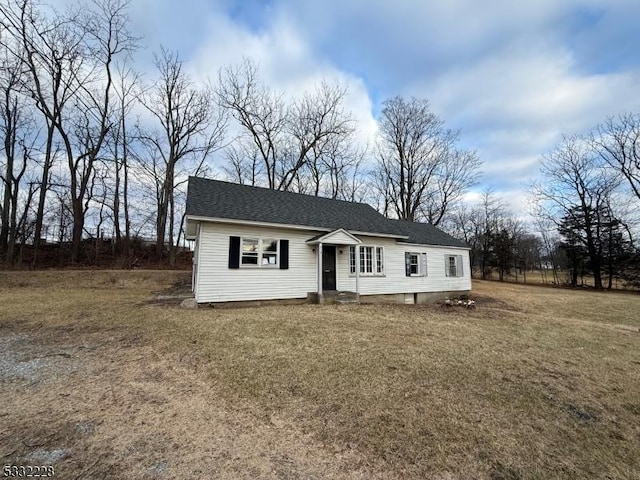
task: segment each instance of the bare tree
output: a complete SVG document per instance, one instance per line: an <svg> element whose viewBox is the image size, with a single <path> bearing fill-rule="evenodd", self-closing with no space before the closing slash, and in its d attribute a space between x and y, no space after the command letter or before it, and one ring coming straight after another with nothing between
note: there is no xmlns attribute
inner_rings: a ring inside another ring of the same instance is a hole
<svg viewBox="0 0 640 480"><path fill-rule="evenodd" d="M20 129L20 117L24 116L24 104L19 101L18 93L19 79L21 73L20 64L12 59L5 54L0 59L0 131L5 163L3 172L0 172L0 180L2 180L3 197L0 206L0 255L7 252L10 229L16 226L11 224L11 211L15 203L14 196L19 188L19 182L15 182L14 165L16 161L16 153L17 139Z"/></svg>
<svg viewBox="0 0 640 480"><path fill-rule="evenodd" d="M65 146L70 178L70 188L74 223L72 241L71 261L75 264L79 260L80 247L85 225L85 217L92 198L93 183L96 175L95 166L112 126L113 96L113 72L116 59L131 52L135 47L135 39L128 30L127 0L94 0L91 7L80 12L74 19L81 33L82 38L86 38L84 54L91 60L87 75L78 81L78 93L75 98L75 114L70 121L75 139L75 149L67 130L59 121L56 126Z"/></svg>
<svg viewBox="0 0 640 480"><path fill-rule="evenodd" d="M597 126L591 135L590 140L594 150L607 164L622 175L627 182L633 194L640 200L640 114L627 113L616 118L610 117L603 123Z"/></svg>
<svg viewBox="0 0 640 480"><path fill-rule="evenodd" d="M527 283L527 273L540 265L542 248L543 248L542 239L538 236L529 232L525 231L516 237L516 283L518 279L517 275L519 271L523 276L524 283Z"/></svg>
<svg viewBox="0 0 640 480"><path fill-rule="evenodd" d="M236 142L231 144L226 150L227 165L223 165L223 169L230 180L237 183L255 186L259 184L259 180L263 173L263 163L260 157L260 153L255 145L237 138Z"/></svg>
<svg viewBox="0 0 640 480"><path fill-rule="evenodd" d="M469 188L478 183L479 170L481 163L475 151L461 150L452 148L446 160L439 166L433 187L429 191L421 210L422 216L430 223L434 225L440 225L451 206L460 201Z"/></svg>
<svg viewBox="0 0 640 480"><path fill-rule="evenodd" d="M246 59L240 66L228 67L220 72L217 93L220 105L231 112L243 131L242 140L244 146L242 150L236 150L232 158L236 166L231 168L237 173L238 159L236 154L242 151L253 154L246 162L253 164L256 154L262 161L267 186L272 189L285 190L300 190L308 188L305 174L315 174L316 186L310 193L320 194L318 177L321 169L321 159L330 144L337 141L347 142L355 129L350 115L344 112L342 105L347 91L344 87L323 82L313 92L308 92L287 106L281 95L272 91L261 83L258 77L258 66ZM247 146L252 143L253 149Z"/></svg>
<svg viewBox="0 0 640 480"><path fill-rule="evenodd" d="M554 221L557 226L569 223L578 230L576 238L583 243L589 257L596 288L602 289L602 255L600 250L602 229L600 219L610 204L611 196L620 183L618 174L603 166L585 139L577 136L563 138L562 142L552 151L544 156L541 162L542 180L533 185L533 193L540 215Z"/></svg>
<svg viewBox="0 0 640 480"><path fill-rule="evenodd" d="M443 227L453 236L465 242L470 248L470 258L471 274L476 266L480 250L483 229L482 215L483 211L478 205L459 202L451 213Z"/></svg>
<svg viewBox="0 0 640 480"><path fill-rule="evenodd" d="M117 105L114 110L115 119L113 120L109 144L114 164L113 172L114 180L112 199L112 210L116 243L120 244L122 240L122 230L120 220L122 212L124 223L124 240L128 250L131 238L131 225L129 203L129 171L130 167L129 160L132 140L129 131L128 118L137 99L136 90L140 81L140 76L132 70L121 65L118 70L114 91L117 101Z"/></svg>
<svg viewBox="0 0 640 480"><path fill-rule="evenodd" d="M414 221L422 217L436 225L441 222L452 202L460 198L468 188L477 181L479 162L476 153L457 150L455 146L458 139L458 132L444 129L442 120L431 111L428 101L414 98L408 101L401 97L395 97L384 102L380 122L380 136L378 144L378 162L375 175L386 199L385 204L393 207L393 212L398 218Z"/></svg>
<svg viewBox="0 0 640 480"><path fill-rule="evenodd" d="M322 158L322 164L327 173L328 177L327 182L325 182L325 196L352 201L361 201L364 194L364 178L362 174L362 169L367 152L366 146L359 148L353 140L351 141L341 141L333 143Z"/></svg>
<svg viewBox="0 0 640 480"><path fill-rule="evenodd" d="M219 83L217 94L220 105L231 112L233 116L242 128L249 142L253 143L263 162L269 188L274 189L278 187L277 171L279 162L284 154L283 145L287 123L286 118L286 109L281 97L268 89L258 80L258 67L246 58L240 66L224 68L219 75Z"/></svg>
<svg viewBox="0 0 640 480"><path fill-rule="evenodd" d="M0 174L3 190L3 196L0 211L0 253L5 254L6 264L11 267L14 262L15 247L20 225L18 216L21 208L28 212L31 201L32 195L27 196L28 201L20 202L23 188L22 181L28 170L33 170L35 164L34 155L38 138L37 128L33 119L31 110L20 90L22 71L21 64L14 58L5 55L0 61L0 134L3 140L2 144L5 164L3 170Z"/></svg>
<svg viewBox="0 0 640 480"><path fill-rule="evenodd" d="M82 58L79 45L81 41L72 20L55 12L44 13L35 7L33 0L14 0L0 6L1 21L5 34L2 38L3 47L19 62L23 65L26 72L23 87L33 99L46 125L46 135L38 202L35 224L33 264L36 263L41 238L47 194L49 190L50 171L55 159L56 152L54 142L56 130L61 121L63 111L77 90L76 76L82 69Z"/></svg>
<svg viewBox="0 0 640 480"><path fill-rule="evenodd" d="M482 279L490 278L491 274L491 268L494 263L494 241L504 224L504 220L508 215L506 206L503 200L491 189L485 189L482 193L479 207L480 211L480 215L479 219L480 225L479 256Z"/></svg>
<svg viewBox="0 0 640 480"><path fill-rule="evenodd" d="M226 116L216 109L211 88L197 88L184 71L183 64L178 55L162 48L155 62L160 76L153 86L141 96L141 101L159 126L147 129L140 137L141 141L146 144L147 150L154 152L149 163L149 159L143 160L146 170L151 173L156 183L156 202L157 206L156 227L156 255L160 258L163 254L165 239L169 241L170 260L173 265L175 259L176 245L174 228L177 226L174 193L177 183L184 180L177 177L176 165L190 161L191 166L188 170L194 172L200 170L209 156L221 146L226 126Z"/></svg>
<svg viewBox="0 0 640 480"><path fill-rule="evenodd" d="M55 159L54 142L56 136L60 141L68 169L68 187L70 191L74 224L73 229L71 258L74 263L78 261L86 214L91 200L88 196L96 162L109 131L112 87L112 66L116 57L129 51L134 45L134 40L127 30L126 0L96 0L63 14L51 11L38 10L31 0L14 0L10 5L0 7L5 28L11 35L14 56L19 59L28 74L24 86L30 93L47 126L46 143L36 225L34 263L40 239L51 168Z"/></svg>
<svg viewBox="0 0 640 480"><path fill-rule="evenodd" d="M537 215L534 220L534 224L537 232L540 236L542 244L542 252L539 266L542 273L543 283L547 283L546 272L550 268L552 272L552 283L556 285L560 284L560 275L561 260L559 257L559 248L560 240L556 223L545 216Z"/></svg>
<svg viewBox="0 0 640 480"><path fill-rule="evenodd" d="M323 82L312 92L305 93L300 101L295 101L289 109L288 122L290 138L289 158L281 163L280 181L278 189L289 190L294 176L308 165L317 172L322 169L322 164L326 157L332 154L334 163L338 161L340 148L349 142L355 130L351 116L343 111L342 105L347 89L338 85L330 85ZM315 195L320 194L320 186L318 181L315 188Z"/></svg>

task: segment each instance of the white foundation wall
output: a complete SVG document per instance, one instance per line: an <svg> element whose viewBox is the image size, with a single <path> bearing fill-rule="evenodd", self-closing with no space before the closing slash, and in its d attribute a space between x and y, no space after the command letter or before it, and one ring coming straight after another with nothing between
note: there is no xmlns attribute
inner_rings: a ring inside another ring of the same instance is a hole
<svg viewBox="0 0 640 480"><path fill-rule="evenodd" d="M198 246L198 263L195 295L197 303L303 298L307 297L307 293L317 291L317 274L315 249L304 242L322 232L237 225L231 224L201 222ZM272 238L289 240L289 269L241 266L236 269L228 269L230 239L231 236Z"/></svg>
<svg viewBox="0 0 640 480"><path fill-rule="evenodd" d="M463 248L416 245L407 245L399 243L392 239L358 236L362 242L362 246L384 246L384 276L370 276L361 274L359 281L359 294L366 295L430 292L465 291L471 290L469 250ZM349 274L349 264L348 247L341 248L337 250L343 250L343 254L337 255L337 290L355 291L356 287L355 275ZM405 252L420 253L427 253L427 276L407 277L405 271ZM463 263L463 277L447 277L445 271L445 255L461 255Z"/></svg>

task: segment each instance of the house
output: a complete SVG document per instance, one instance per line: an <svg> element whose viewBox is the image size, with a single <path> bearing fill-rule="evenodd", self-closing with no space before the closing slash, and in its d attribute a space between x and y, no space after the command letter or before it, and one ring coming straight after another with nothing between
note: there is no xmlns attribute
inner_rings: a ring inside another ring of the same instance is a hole
<svg viewBox="0 0 640 480"><path fill-rule="evenodd" d="M193 286L196 302L203 303L289 299L310 299L323 303L327 295L335 295L335 291L352 293L363 302L423 303L470 292L471 284L468 246L431 225L387 219L369 205L200 178L189 177L186 213L186 239L195 240L193 264Z"/></svg>

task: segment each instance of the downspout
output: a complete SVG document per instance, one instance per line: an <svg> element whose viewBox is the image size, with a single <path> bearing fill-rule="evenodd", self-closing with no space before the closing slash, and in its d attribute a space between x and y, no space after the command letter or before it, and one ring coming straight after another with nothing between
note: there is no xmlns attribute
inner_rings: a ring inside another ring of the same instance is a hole
<svg viewBox="0 0 640 480"><path fill-rule="evenodd" d="M324 301L323 297L322 272L323 266L322 261L323 249L323 245L321 241L318 245L318 258L317 265L318 263L317 274L318 272L317 285L318 303L322 304Z"/></svg>
<svg viewBox="0 0 640 480"><path fill-rule="evenodd" d="M356 243L355 250L355 270L356 296L356 300L359 301L359 283L360 261L360 245Z"/></svg>

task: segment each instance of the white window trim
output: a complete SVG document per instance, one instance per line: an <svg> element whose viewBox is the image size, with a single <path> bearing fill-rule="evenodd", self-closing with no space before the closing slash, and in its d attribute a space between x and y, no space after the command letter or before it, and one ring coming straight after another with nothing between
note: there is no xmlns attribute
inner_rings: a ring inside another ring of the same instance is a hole
<svg viewBox="0 0 640 480"><path fill-rule="evenodd" d="M417 264L417 273L408 275L411 277L424 277L428 276L427 254L424 252L413 252L409 251L411 252L406 252L411 256L417 256L418 261ZM424 262L424 268L422 267Z"/></svg>
<svg viewBox="0 0 640 480"><path fill-rule="evenodd" d="M364 248L372 248L372 272L361 271L366 268L366 262L360 261L360 266L361 270L359 274L359 277L382 277L386 276L385 254L383 246L369 245L360 245L359 248L361 254ZM349 277L356 277L355 271L351 272L351 251L353 250L355 255L356 246L350 246L348 259ZM377 250L381 251L382 262L381 263L381 272L377 272Z"/></svg>
<svg viewBox="0 0 640 480"><path fill-rule="evenodd" d="M240 255L239 264L240 268L244 268L253 269L260 268L275 269L279 268L280 258L280 239L272 237L248 236L244 237L241 237L240 248ZM245 240L258 240L258 264L245 264L242 262L244 250L243 249ZM274 264L263 264L261 260L264 252L263 245L264 240L271 240L276 242L276 259Z"/></svg>

